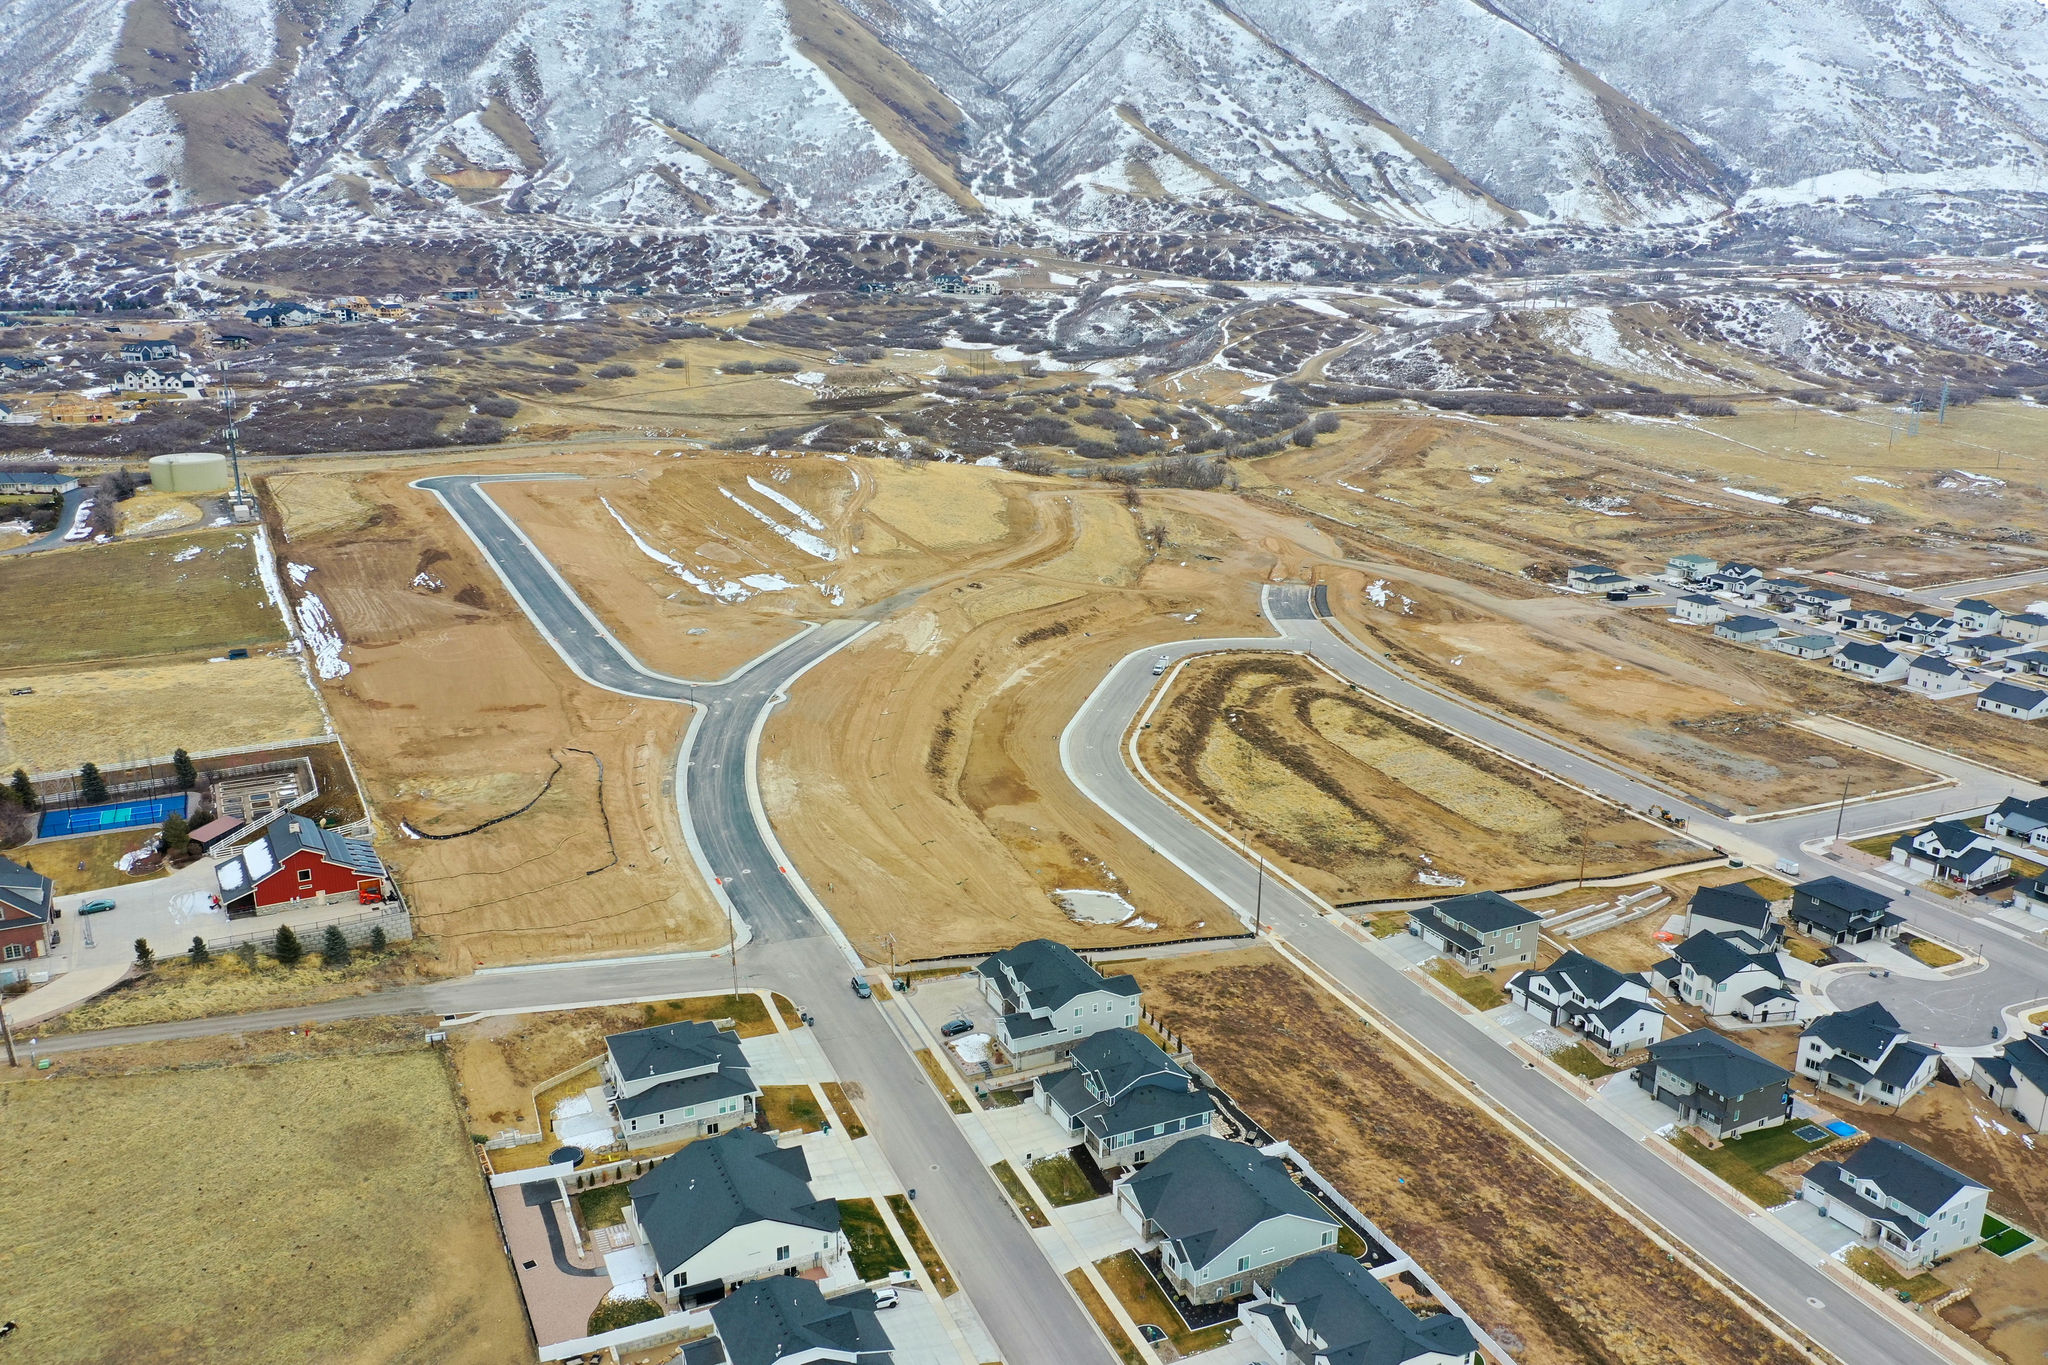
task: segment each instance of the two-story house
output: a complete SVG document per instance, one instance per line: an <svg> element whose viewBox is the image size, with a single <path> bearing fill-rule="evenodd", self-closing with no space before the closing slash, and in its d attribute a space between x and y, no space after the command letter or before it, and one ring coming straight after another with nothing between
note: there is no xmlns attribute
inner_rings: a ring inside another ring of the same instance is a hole
<svg viewBox="0 0 2048 1365"><path fill-rule="evenodd" d="M1816 619L1829 620L1838 618L1851 607L1851 599L1848 594L1829 588L1808 585L1795 599L1794 606L1800 612Z"/></svg>
<svg viewBox="0 0 2048 1365"><path fill-rule="evenodd" d="M1071 949L1050 939L1035 939L990 956L975 968L985 998L998 1017L999 1042L1021 1068L1048 1063L1063 1057L1080 1040L1108 1029L1134 1027L1138 1020L1140 988L1135 976L1123 975L1105 977Z"/></svg>
<svg viewBox="0 0 2048 1365"><path fill-rule="evenodd" d="M1828 876L1794 886L1790 919L1798 931L1823 942L1838 944L1887 942L1897 938L1905 922L1901 916L1890 911L1891 898L1835 876Z"/></svg>
<svg viewBox="0 0 2048 1365"><path fill-rule="evenodd" d="M1739 936L1701 930L1679 944L1670 957L1652 967L1649 979L1658 989L1706 1011L1713 1019L1733 1018L1756 1024L1789 1023L1797 1017L1797 997L1790 987L1783 960L1775 950L1755 951Z"/></svg>
<svg viewBox="0 0 2048 1365"><path fill-rule="evenodd" d="M1804 1177L1801 1197L1907 1270L1916 1270L1981 1242L1990 1189L1904 1143L1873 1137L1845 1160L1817 1162Z"/></svg>
<svg viewBox="0 0 2048 1365"><path fill-rule="evenodd" d="M2020 1034L2012 1037L1992 1056L1977 1059L1971 1078L1992 1102L2038 1131L2048 1132L2048 1034Z"/></svg>
<svg viewBox="0 0 2048 1365"><path fill-rule="evenodd" d="M1947 647L1951 658L1962 658L1981 665L1998 663L2028 651L2028 643L2001 635L1973 635L1959 637Z"/></svg>
<svg viewBox="0 0 2048 1365"><path fill-rule="evenodd" d="M1670 609L1674 617L1685 623L1712 625L1725 620L1730 613L1725 603L1710 595L1696 592L1679 595L1674 599Z"/></svg>
<svg viewBox="0 0 2048 1365"><path fill-rule="evenodd" d="M1764 572L1752 565L1734 562L1722 566L1708 574L1704 580L1711 590L1746 595L1749 587L1764 578Z"/></svg>
<svg viewBox="0 0 2048 1365"><path fill-rule="evenodd" d="M2031 644L2048 643L2048 615L2030 612L2005 617L1998 628L1999 633L2008 638Z"/></svg>
<svg viewBox="0 0 2048 1365"><path fill-rule="evenodd" d="M1976 709L1989 713L2025 721L2037 721L2048 717L2048 691L2005 681L1991 683L1978 697Z"/></svg>
<svg viewBox="0 0 2048 1365"><path fill-rule="evenodd" d="M1611 566L1596 564L1582 564L1568 568L1566 576L1566 587L1583 592L1604 591L1607 583L1621 580L1621 576Z"/></svg>
<svg viewBox="0 0 2048 1365"><path fill-rule="evenodd" d="M1941 1055L1938 1049L1911 1041L1907 1032L1881 1002L1873 1001L1854 1009L1825 1015L1811 1022L1802 1033L1796 1059L1796 1072L1826 1089L1861 1102L1873 1102L1896 1108L1903 1105L1936 1077Z"/></svg>
<svg viewBox="0 0 2048 1365"><path fill-rule="evenodd" d="M1637 1085L1659 1102L1678 1112L1680 1124L1698 1127L1717 1140L1784 1123L1791 1113L1792 1099L1787 1086L1792 1073L1717 1033L1702 1029L1650 1045L1649 1058L1632 1072Z"/></svg>
<svg viewBox="0 0 2048 1365"><path fill-rule="evenodd" d="M53 884L51 879L0 854L0 987L27 981L33 963L48 954L53 913Z"/></svg>
<svg viewBox="0 0 2048 1365"><path fill-rule="evenodd" d="M1834 656L1830 666L1866 681L1884 683L1904 680L1909 667L1909 657L1879 644L1857 642L1847 644Z"/></svg>
<svg viewBox="0 0 2048 1365"><path fill-rule="evenodd" d="M1948 659L1932 654L1925 654L1911 660L1904 682L1909 690L1934 699L1953 697L1972 690L1974 685L1966 672Z"/></svg>
<svg viewBox="0 0 2048 1365"><path fill-rule="evenodd" d="M607 1036L603 1070L605 1091L629 1150L710 1135L752 1124L761 1090L754 1082L737 1037L706 1022L684 1021Z"/></svg>
<svg viewBox="0 0 2048 1365"><path fill-rule="evenodd" d="M1721 567L1714 557L1696 553L1683 553L1670 556L1667 560L1665 578L1675 584L1688 584L1703 581Z"/></svg>
<svg viewBox="0 0 2048 1365"><path fill-rule="evenodd" d="M1244 1297L1255 1284L1268 1284L1286 1264L1337 1244L1340 1225L1328 1210L1293 1181L1283 1160L1246 1145L1203 1135L1173 1145L1146 1166L1119 1179L1114 1186L1118 1209L1151 1250L1157 1248L1163 1278L1180 1296L1195 1304L1211 1304Z"/></svg>
<svg viewBox="0 0 2048 1365"><path fill-rule="evenodd" d="M176 343L166 340L145 340L123 343L119 349L120 359L137 364L145 364L161 360L174 358L179 354Z"/></svg>
<svg viewBox="0 0 2048 1365"><path fill-rule="evenodd" d="M1971 633L1996 633L2005 618L2005 613L1993 604L1982 599L1966 598L1956 604L1955 617L1962 629Z"/></svg>
<svg viewBox="0 0 2048 1365"><path fill-rule="evenodd" d="M1985 833L2048 848L2048 797L2027 800L2015 796L2007 798L1984 818Z"/></svg>
<svg viewBox="0 0 2048 1365"><path fill-rule="evenodd" d="M747 1283L709 1308L715 1339L722 1348L724 1365L888 1365L892 1360L906 1364L916 1357L898 1355L875 1310L875 1295L863 1289L827 1301L816 1282L803 1278L779 1277ZM680 1358L685 1365L693 1365L698 1357L687 1352Z"/></svg>
<svg viewBox="0 0 2048 1365"><path fill-rule="evenodd" d="M1474 1333L1462 1318L1446 1312L1423 1317L1399 1299L1358 1261L1335 1252L1318 1252L1280 1270L1268 1288L1254 1287L1252 1301L1240 1308L1238 1320L1266 1358L1288 1365L1476 1365L1480 1358Z"/></svg>
<svg viewBox="0 0 2048 1365"><path fill-rule="evenodd" d="M1890 847L1890 861L1915 872L1925 873L1947 883L1973 890L2009 874L2012 860L1981 834L1956 821L1938 821L1916 832L1901 835Z"/></svg>
<svg viewBox="0 0 2048 1365"><path fill-rule="evenodd" d="M1467 970L1482 971L1532 964L1535 960L1540 917L1493 891L1466 894L1409 911L1408 932Z"/></svg>
<svg viewBox="0 0 2048 1365"><path fill-rule="evenodd" d="M1947 643L1961 632L1960 624L1952 618L1931 611L1919 611L1910 614L1893 633L1893 638L1925 648Z"/></svg>
<svg viewBox="0 0 2048 1365"><path fill-rule="evenodd" d="M1576 950L1565 953L1546 969L1525 971L1508 980L1507 993L1517 1006L1552 1025L1571 1028L1612 1059L1660 1040L1667 1016L1650 1000L1651 988L1641 973L1623 973Z"/></svg>
<svg viewBox="0 0 2048 1365"><path fill-rule="evenodd" d="M801 1146L779 1147L771 1137L752 1129L741 1129L684 1147L632 1182L625 1217L635 1240L651 1251L663 1294L672 1305L721 1296L727 1286L764 1277L825 1268L846 1254L846 1244L835 1199L817 1197L811 1189L809 1164Z"/></svg>
<svg viewBox="0 0 2048 1365"><path fill-rule="evenodd" d="M1723 935L1738 934L1743 937L1739 945L1751 951L1763 951L1782 943L1784 931L1771 901L1746 883L1696 888L1688 903L1683 931L1688 936L1704 931Z"/></svg>
<svg viewBox="0 0 2048 1365"><path fill-rule="evenodd" d="M1093 1035L1072 1047L1072 1067L1037 1078L1032 1101L1085 1144L1098 1166L1106 1170L1142 1166L1174 1143L1209 1133L1216 1105L1185 1069L1153 1041L1135 1029L1118 1028Z"/></svg>

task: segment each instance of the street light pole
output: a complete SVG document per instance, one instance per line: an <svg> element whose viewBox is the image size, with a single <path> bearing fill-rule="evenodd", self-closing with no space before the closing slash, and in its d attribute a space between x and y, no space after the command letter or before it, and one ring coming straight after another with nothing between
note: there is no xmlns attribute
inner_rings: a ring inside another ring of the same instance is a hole
<svg viewBox="0 0 2048 1365"><path fill-rule="evenodd" d="M1846 802L1848 797L1851 779L1845 778L1843 794L1838 812L1838 820L1834 838L1837 843L1841 838L1846 811Z"/></svg>
<svg viewBox="0 0 2048 1365"><path fill-rule="evenodd" d="M1254 848L1258 869L1258 879L1256 884L1255 903L1255 936L1263 931L1262 914L1264 863L1262 851Z"/></svg>

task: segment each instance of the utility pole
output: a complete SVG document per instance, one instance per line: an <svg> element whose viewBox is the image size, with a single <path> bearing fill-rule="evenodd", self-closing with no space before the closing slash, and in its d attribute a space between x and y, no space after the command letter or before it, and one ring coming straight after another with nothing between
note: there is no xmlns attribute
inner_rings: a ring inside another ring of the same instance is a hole
<svg viewBox="0 0 2048 1365"><path fill-rule="evenodd" d="M737 929L737 916L736 907L731 904L728 897L729 951L732 969L732 995L736 1002L739 995Z"/></svg>
<svg viewBox="0 0 2048 1365"><path fill-rule="evenodd" d="M6 1021L4 1006L0 1006L0 1037L4 1037L8 1065L12 1068L18 1068L19 1064L14 1047L11 1030Z"/></svg>
<svg viewBox="0 0 2048 1365"><path fill-rule="evenodd" d="M1258 872L1255 896L1255 936L1263 931L1262 910L1264 871L1264 863L1262 851L1253 848L1257 858Z"/></svg>
<svg viewBox="0 0 2048 1365"><path fill-rule="evenodd" d="M1588 852L1586 831L1582 828L1579 834L1580 861L1578 877L1578 888L1583 889L1585 883L1587 858Z"/></svg>
<svg viewBox="0 0 2048 1365"><path fill-rule="evenodd" d="M1944 377L1940 398L1938 425L1945 425L1946 408L1949 404L1950 388L1950 380Z"/></svg>
<svg viewBox="0 0 2048 1365"><path fill-rule="evenodd" d="M1833 841L1839 842L1842 834L1850 785L1850 779L1845 778L1843 794L1838 812L1838 822Z"/></svg>

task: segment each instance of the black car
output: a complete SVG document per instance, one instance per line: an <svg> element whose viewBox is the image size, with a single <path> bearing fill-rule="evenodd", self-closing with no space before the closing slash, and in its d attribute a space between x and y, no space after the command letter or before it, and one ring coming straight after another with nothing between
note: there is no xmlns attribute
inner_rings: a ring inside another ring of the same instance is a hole
<svg viewBox="0 0 2048 1365"><path fill-rule="evenodd" d="M956 1018L942 1025L939 1031L946 1037L955 1037L973 1030L974 1024L970 1020L963 1018Z"/></svg>

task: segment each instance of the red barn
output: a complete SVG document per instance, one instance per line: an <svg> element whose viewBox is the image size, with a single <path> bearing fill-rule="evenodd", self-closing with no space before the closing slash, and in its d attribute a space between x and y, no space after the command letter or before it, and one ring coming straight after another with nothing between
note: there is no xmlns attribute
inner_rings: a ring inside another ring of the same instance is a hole
<svg viewBox="0 0 2048 1365"><path fill-rule="evenodd" d="M12 985L27 978L30 962L47 954L53 905L53 884L50 879L0 855L0 985Z"/></svg>
<svg viewBox="0 0 2048 1365"><path fill-rule="evenodd" d="M385 869L367 840L346 837L322 829L313 819L288 812L270 820L258 837L214 868L223 906L231 916L252 914L310 900L355 902L383 899Z"/></svg>

